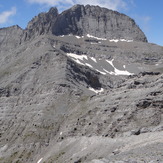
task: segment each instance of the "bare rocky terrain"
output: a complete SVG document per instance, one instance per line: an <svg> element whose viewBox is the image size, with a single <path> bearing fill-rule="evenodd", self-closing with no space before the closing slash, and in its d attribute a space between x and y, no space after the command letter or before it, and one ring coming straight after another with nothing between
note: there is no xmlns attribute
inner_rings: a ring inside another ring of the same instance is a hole
<svg viewBox="0 0 163 163"><path fill-rule="evenodd" d="M132 19L123 14L96 6L88 6L77 5L59 14L56 8L52 8L46 13L41 13L30 21L25 31L18 26L16 26L0 29L0 138L0 162L5 163L106 163L163 163L163 157L163 58L163 47L153 44L147 42L147 38Z"/></svg>

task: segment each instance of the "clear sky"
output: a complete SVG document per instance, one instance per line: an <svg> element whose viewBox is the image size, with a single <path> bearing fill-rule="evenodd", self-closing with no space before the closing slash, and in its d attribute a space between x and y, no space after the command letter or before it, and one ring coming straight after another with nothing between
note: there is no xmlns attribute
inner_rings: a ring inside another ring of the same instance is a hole
<svg viewBox="0 0 163 163"><path fill-rule="evenodd" d="M50 7L57 7L59 10L61 12L66 9L76 4L82 4L87 5L85 4L97 5L118 11L127 15L134 19L139 26L147 36L149 42L157 44L163 46L163 19L162 21L163 13L163 0L81 0L28 0L1 0L0 3L0 28L5 27L11 26L12 25L16 25L16 24L23 28L25 28L30 20L39 13L48 11Z"/></svg>

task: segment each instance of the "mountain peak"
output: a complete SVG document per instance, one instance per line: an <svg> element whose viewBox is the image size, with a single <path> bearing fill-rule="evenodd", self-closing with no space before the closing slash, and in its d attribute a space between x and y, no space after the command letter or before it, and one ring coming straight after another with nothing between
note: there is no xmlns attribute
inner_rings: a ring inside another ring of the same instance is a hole
<svg viewBox="0 0 163 163"><path fill-rule="evenodd" d="M57 8L52 7L47 13L42 13L32 19L28 24L26 32L27 32L26 37L26 39L47 33L50 33L57 36L62 35L69 35L69 34L82 36L88 34L92 35L96 37L111 39L122 39L138 41L147 42L147 38L146 37L142 31L136 24L134 20L127 16L116 11L111 10L97 6L86 5L86 6L77 4L69 9L64 11L60 14L58 14L58 12Z"/></svg>
<svg viewBox="0 0 163 163"><path fill-rule="evenodd" d="M51 7L48 12L48 14L55 16L59 15L58 14L58 9L55 7Z"/></svg>
<svg viewBox="0 0 163 163"><path fill-rule="evenodd" d="M63 12L62 14L58 15L56 22L53 27L51 32L55 35L65 35L69 34L78 35L83 35L90 34L97 37L112 39L122 39L120 38L126 39L147 42L147 38L146 37L139 27L136 25L135 21L127 16L116 11L113 11L106 8L102 8L98 6L94 6L86 5L87 6L80 5L76 5L71 8Z"/></svg>

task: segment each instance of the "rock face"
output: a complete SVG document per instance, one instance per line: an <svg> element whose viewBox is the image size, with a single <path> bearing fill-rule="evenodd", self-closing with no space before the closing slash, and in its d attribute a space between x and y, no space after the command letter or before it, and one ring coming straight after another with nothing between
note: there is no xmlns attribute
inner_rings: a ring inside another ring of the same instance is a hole
<svg viewBox="0 0 163 163"><path fill-rule="evenodd" d="M128 41L128 35L127 31L124 39L110 40L110 36L104 39L98 37L105 37L103 32L99 35L92 33L85 35L87 30L93 33L93 29L84 24L82 33L77 33L81 21L89 23L96 17L89 11L98 10L102 12L115 14L127 19L127 16L122 15L112 11L98 7L78 5L58 15L57 9L53 8L47 13L43 13L33 19L25 30L15 26L0 30L1 39L0 48L0 158L0 162L5 163L40 163L44 162L49 163L89 163L102 162L106 163L115 162L135 162L139 163L146 162L154 162L162 163L163 157L162 153L163 149L163 100L163 47L141 41L139 33L138 35L131 33L133 41ZM65 14L68 20L63 29L58 24L62 24L65 20ZM93 17L86 21L88 13ZM74 35L84 35L82 38ZM54 29L62 29L57 31Z"/></svg>
<svg viewBox="0 0 163 163"><path fill-rule="evenodd" d="M31 38L33 38L39 35L42 35L47 33L51 33L52 29L52 27L54 24L56 20L58 15L58 11L57 8L51 8L48 13L41 13L37 16L32 19L28 24L27 29L25 31L25 38L23 39L28 40Z"/></svg>
<svg viewBox="0 0 163 163"><path fill-rule="evenodd" d="M88 5L86 6L80 5L76 5L70 9L60 14L57 19L56 22L53 27L53 34L58 35L66 35L70 34L82 36L83 35L89 34L98 37L110 39L118 39L123 38L121 39L140 41L146 42L147 40L145 36L138 26L136 25L134 20L123 14L121 14L115 11L109 10L105 8L101 8L97 6L92 6Z"/></svg>
<svg viewBox="0 0 163 163"><path fill-rule="evenodd" d="M5 28L0 29L0 48L1 50L5 50L7 51L12 48L17 47L21 42L21 38L23 35L23 29L22 29L18 26L16 25L11 27Z"/></svg>
<svg viewBox="0 0 163 163"><path fill-rule="evenodd" d="M42 13L37 16L30 21L27 27L25 36L25 40L35 36L40 35L47 33L52 33L55 35L68 35L70 34L77 35L81 36L89 34L98 37L110 39L120 39L133 40L138 41L147 42L147 38L146 37L139 27L136 25L134 20L125 15L105 8L101 8L98 6L93 6L87 5L85 6L81 5L77 5L59 14L56 8L52 8L46 13Z"/></svg>

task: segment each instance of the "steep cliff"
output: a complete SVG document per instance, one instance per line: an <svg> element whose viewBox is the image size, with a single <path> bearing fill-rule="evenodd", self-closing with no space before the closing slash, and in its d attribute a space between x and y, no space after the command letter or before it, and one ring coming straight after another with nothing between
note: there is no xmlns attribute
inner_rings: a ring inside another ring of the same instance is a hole
<svg viewBox="0 0 163 163"><path fill-rule="evenodd" d="M136 24L134 20L125 15L105 8L101 8L98 6L93 6L87 5L85 6L81 5L77 5L65 11L58 16L56 22L53 27L52 30L53 30L53 34L58 35L68 35L66 34L80 35L80 36L88 34L98 37L110 39L122 39L140 41L146 42L147 40L144 34Z"/></svg>
<svg viewBox="0 0 163 163"><path fill-rule="evenodd" d="M37 16L36 16L29 22L25 31L24 38L24 40L30 40L28 39L33 38L37 36L49 33L51 33L52 29L52 27L54 24L56 20L58 15L58 11L57 8L52 8L46 13L41 13Z"/></svg>
<svg viewBox="0 0 163 163"><path fill-rule="evenodd" d="M70 34L82 36L87 34L92 35L96 37L111 39L122 39L138 41L147 42L147 38L141 30L136 24L134 20L123 14L104 8L102 8L98 6L93 6L87 5L85 6L81 5L77 5L59 14L56 8L52 8L46 13L42 13L37 16L30 21L27 27L25 34L25 40L40 35L47 33L51 33L58 36L59 35L68 35Z"/></svg>
<svg viewBox="0 0 163 163"><path fill-rule="evenodd" d="M3 50L7 51L18 46L21 42L21 38L23 35L23 29L22 29L17 25L12 26L7 28L4 28L0 29L0 50Z"/></svg>

